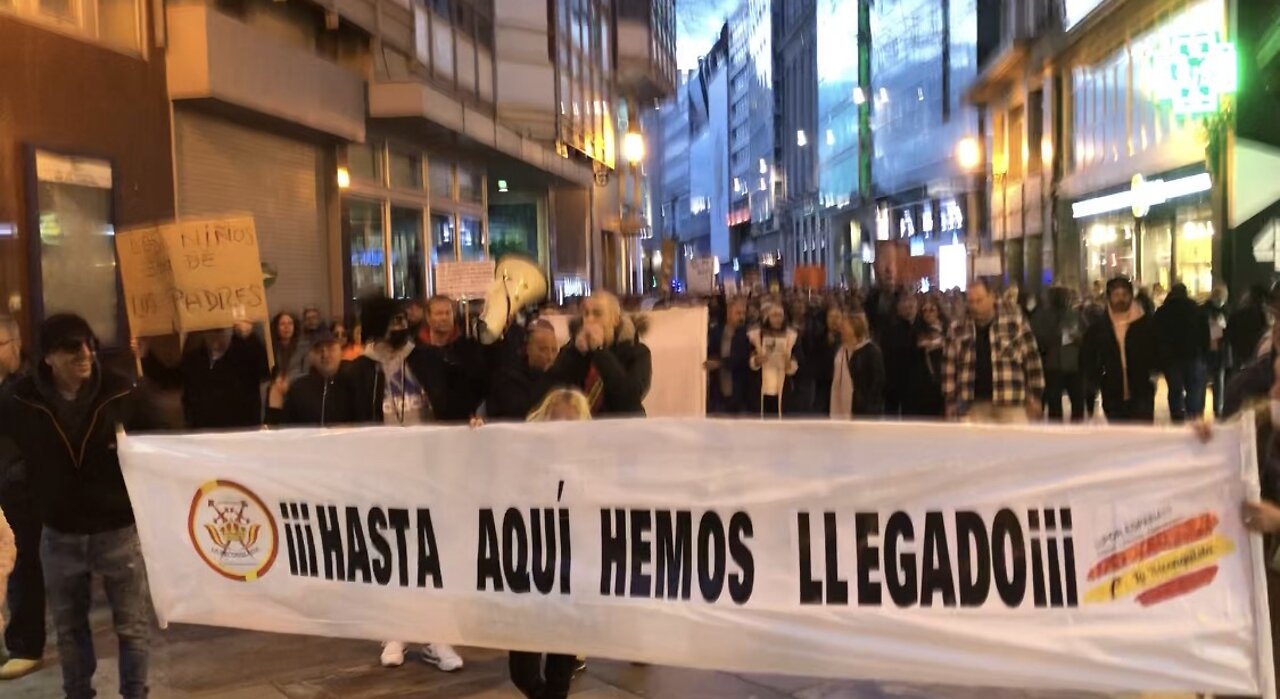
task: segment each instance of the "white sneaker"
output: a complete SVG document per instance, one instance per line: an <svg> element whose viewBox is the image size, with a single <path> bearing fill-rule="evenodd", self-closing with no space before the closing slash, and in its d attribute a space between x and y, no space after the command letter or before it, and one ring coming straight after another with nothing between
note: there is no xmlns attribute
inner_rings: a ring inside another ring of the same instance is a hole
<svg viewBox="0 0 1280 699"><path fill-rule="evenodd" d="M380 659L381 665L388 668L402 666L405 660L406 645L402 642L394 641L383 642L383 647Z"/></svg>
<svg viewBox="0 0 1280 699"><path fill-rule="evenodd" d="M463 660L450 645L436 643L424 645L421 652L422 657L425 662L432 665L445 672L452 672L462 669L464 665Z"/></svg>

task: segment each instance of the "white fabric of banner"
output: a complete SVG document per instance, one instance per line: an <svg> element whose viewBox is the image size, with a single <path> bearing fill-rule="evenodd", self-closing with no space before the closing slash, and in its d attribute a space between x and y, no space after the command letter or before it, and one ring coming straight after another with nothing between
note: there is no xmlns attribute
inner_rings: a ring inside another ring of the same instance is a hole
<svg viewBox="0 0 1280 699"><path fill-rule="evenodd" d="M1261 543L1241 526L1240 503L1258 495L1251 421L1222 425L1205 445L1187 431L1112 427L1001 427L855 422L776 422L651 419L452 428L370 428L120 437L119 448L160 620L324 636L442 642L504 649L539 650L698 668L926 683L1104 691L1188 691L1274 695Z"/></svg>

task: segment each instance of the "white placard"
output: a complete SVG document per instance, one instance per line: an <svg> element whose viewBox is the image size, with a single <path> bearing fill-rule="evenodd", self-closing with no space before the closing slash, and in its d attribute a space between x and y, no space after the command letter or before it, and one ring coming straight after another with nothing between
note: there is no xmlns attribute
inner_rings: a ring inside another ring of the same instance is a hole
<svg viewBox="0 0 1280 699"><path fill-rule="evenodd" d="M491 260L440 262L434 266L435 284L435 293L447 296L454 299L483 297L488 289L494 283L495 261Z"/></svg>

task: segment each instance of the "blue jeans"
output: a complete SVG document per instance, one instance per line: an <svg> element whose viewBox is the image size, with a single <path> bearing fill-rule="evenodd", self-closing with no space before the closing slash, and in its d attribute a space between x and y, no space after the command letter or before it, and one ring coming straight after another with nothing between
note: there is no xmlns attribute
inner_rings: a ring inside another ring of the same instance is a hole
<svg viewBox="0 0 1280 699"><path fill-rule="evenodd" d="M65 534L45 527L41 548L48 602L53 618L63 677L64 692L67 699L87 699L95 696L92 681L97 666L89 620L92 575L101 576L112 612L114 626L119 642L120 694L126 699L147 697L147 673L152 616L146 575L136 528L130 527L92 535Z"/></svg>
<svg viewBox="0 0 1280 699"><path fill-rule="evenodd" d="M1204 415L1207 372L1205 363L1201 360L1172 362L1166 369L1165 375L1168 389L1168 402L1171 419L1175 422L1182 422L1188 417L1199 419Z"/></svg>

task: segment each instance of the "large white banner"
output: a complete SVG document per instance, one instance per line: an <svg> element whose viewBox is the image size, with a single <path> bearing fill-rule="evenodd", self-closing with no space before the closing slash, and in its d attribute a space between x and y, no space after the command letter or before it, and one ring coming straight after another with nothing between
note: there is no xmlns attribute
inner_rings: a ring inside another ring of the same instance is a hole
<svg viewBox="0 0 1280 699"><path fill-rule="evenodd" d="M711 669L934 683L1111 691L1193 691L1273 695L1261 543L1241 527L1240 504L1257 493L1251 424L1223 426L1207 445L1183 431L1127 428L1002 428L915 424L657 420L447 427L385 428L123 437L119 445L160 620L328 636L446 642L503 649L540 650Z"/></svg>

